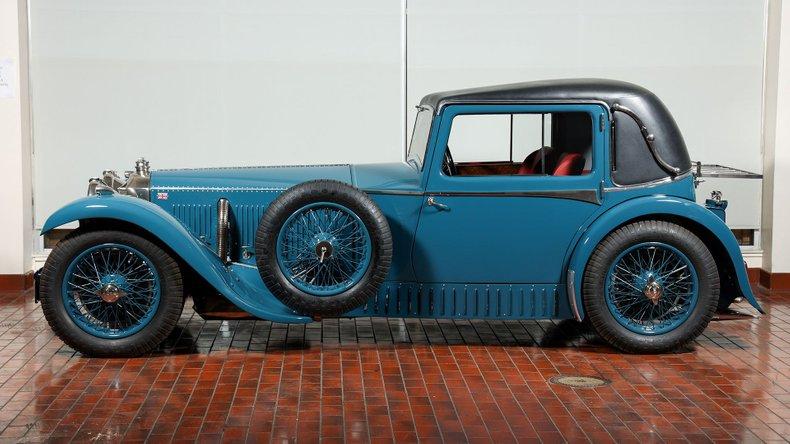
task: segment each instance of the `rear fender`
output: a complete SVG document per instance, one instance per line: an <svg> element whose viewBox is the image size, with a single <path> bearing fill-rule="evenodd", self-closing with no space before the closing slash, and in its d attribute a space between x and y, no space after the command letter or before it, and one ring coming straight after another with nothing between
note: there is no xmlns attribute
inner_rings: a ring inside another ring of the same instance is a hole
<svg viewBox="0 0 790 444"><path fill-rule="evenodd" d="M59 209L47 219L40 234L44 234L59 226L75 221L99 219L119 220L139 227L154 236L178 255L180 259L190 266L221 294L240 308L257 317L277 322L292 323L307 323L311 319L297 314L285 306L268 291L253 268L254 274L240 271L239 267L225 265L212 250L200 242L176 219L157 205L139 198L115 194L100 194L79 199Z"/></svg>
<svg viewBox="0 0 790 444"><path fill-rule="evenodd" d="M572 253L569 262L567 277L567 286L570 305L575 317L579 320L584 318L582 298L582 283L587 262L597 246L610 232L632 220L653 218L660 219L670 216L677 219L686 219L709 231L711 237L721 244L721 251L725 251L728 257L721 259L730 261L735 272L738 290L745 299L760 312L764 313L751 290L742 254L736 239L724 222L712 212L692 201L674 196L648 196L625 201L602 214L583 232Z"/></svg>

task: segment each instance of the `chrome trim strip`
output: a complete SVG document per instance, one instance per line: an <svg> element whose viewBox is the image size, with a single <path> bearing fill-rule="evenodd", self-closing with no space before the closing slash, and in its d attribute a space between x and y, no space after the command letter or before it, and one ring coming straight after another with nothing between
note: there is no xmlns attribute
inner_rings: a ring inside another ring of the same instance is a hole
<svg viewBox="0 0 790 444"><path fill-rule="evenodd" d="M666 177L649 182L642 183L630 185L621 185L614 183L615 187L605 187L603 192L616 191L625 191L633 189L647 188L661 185L672 182L677 181L684 179L692 174L692 170L688 171L675 177Z"/></svg>
<svg viewBox="0 0 790 444"><path fill-rule="evenodd" d="M579 309L576 303L575 291L574 287L575 271L571 269L568 269L567 276L567 289L569 301L570 306L575 319L580 322L583 320L580 314Z"/></svg>
<svg viewBox="0 0 790 444"><path fill-rule="evenodd" d="M506 192L433 192L427 193L436 196L452 196L475 197L539 197L565 199L582 201L600 205L601 203L597 190L593 189L581 189L577 190L542 190L528 191Z"/></svg>
<svg viewBox="0 0 790 444"><path fill-rule="evenodd" d="M597 204L601 203L597 191L593 189L573 190L544 190L509 192L436 192L428 193L421 191L393 190L362 189L366 194L386 195L423 196L427 194L438 196L486 197L539 197L577 200ZM161 191L215 191L238 192L284 192L287 188L228 187L200 187L178 186L167 186L152 188L152 194Z"/></svg>
<svg viewBox="0 0 790 444"><path fill-rule="evenodd" d="M286 190L286 188L249 187L202 187L180 186L165 186L163 187L156 187L152 189L152 192L163 191L229 191L227 192L236 191L265 192L281 192Z"/></svg>
<svg viewBox="0 0 790 444"><path fill-rule="evenodd" d="M245 169L265 169L288 168L320 167L338 167L349 166L352 164L344 163L338 163L336 164L306 164L284 165L273 165L251 166L233 166L211 167L180 168L171 168L151 170L153 172L166 172L189 171L199 171L222 170Z"/></svg>
<svg viewBox="0 0 790 444"><path fill-rule="evenodd" d="M389 195L399 195L418 196L422 196L426 194L425 192L419 191L395 190L368 189L362 189L360 190L368 194Z"/></svg>
<svg viewBox="0 0 790 444"><path fill-rule="evenodd" d="M570 99L553 99L531 100L523 100L519 99L507 100L492 99L486 100L466 101L458 99L441 100L438 107L434 114L437 114L447 106L462 105L550 105L589 104L602 105L611 116L611 109L608 103L602 100L590 99L582 99L578 100Z"/></svg>
<svg viewBox="0 0 790 444"><path fill-rule="evenodd" d="M546 190L526 191L504 192L463 192L459 191L433 192L411 191L387 190L379 190L363 189L362 191L368 194L393 195L424 196L424 195L441 196L482 197L540 197L577 200L601 205L601 202L597 190L592 189L574 190Z"/></svg>

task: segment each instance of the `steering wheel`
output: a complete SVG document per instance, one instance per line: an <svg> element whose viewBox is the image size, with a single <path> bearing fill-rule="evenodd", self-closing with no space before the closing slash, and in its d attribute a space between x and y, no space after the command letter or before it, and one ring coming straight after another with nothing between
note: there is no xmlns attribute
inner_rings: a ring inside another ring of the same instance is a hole
<svg viewBox="0 0 790 444"><path fill-rule="evenodd" d="M442 169L445 174L451 176L457 175L458 171L452 157L449 147L444 152L443 166Z"/></svg>

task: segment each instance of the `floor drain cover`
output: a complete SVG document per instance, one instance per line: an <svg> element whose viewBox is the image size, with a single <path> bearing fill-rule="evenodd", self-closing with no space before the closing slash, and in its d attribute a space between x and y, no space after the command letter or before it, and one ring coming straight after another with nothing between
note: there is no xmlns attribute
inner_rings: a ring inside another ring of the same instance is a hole
<svg viewBox="0 0 790 444"><path fill-rule="evenodd" d="M583 376L573 376L561 375L550 378L550 382L556 384L577 388L589 388L598 387L610 384L611 381L602 378Z"/></svg>

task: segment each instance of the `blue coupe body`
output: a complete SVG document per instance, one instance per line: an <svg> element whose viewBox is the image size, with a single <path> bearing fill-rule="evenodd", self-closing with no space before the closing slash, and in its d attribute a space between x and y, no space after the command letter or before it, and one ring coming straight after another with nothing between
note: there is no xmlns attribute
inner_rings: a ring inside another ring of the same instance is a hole
<svg viewBox="0 0 790 444"><path fill-rule="evenodd" d="M376 295L344 316L521 319L584 319L582 282L588 262L599 243L617 228L638 220L666 220L684 227L705 241L715 259L721 279L721 293L744 298L760 310L750 288L744 261L736 239L720 217L695 202L695 184L690 169L625 185L618 182L615 167L619 139L614 135L616 119L629 116L616 112L625 104L639 116L647 129L665 135L673 130L661 127L663 121L650 118L650 101L633 95L631 88L615 97L607 90L600 94L583 89L584 82L569 83L561 94L546 98L543 85L521 86L523 97L502 97L493 89L426 97L421 108L430 114L423 147L412 147L409 161L377 164L250 167L167 170L152 170L147 200L103 188L60 209L48 219L41 233L75 221L85 224L119 224L146 233L173 253L183 267L191 269L220 296L254 317L280 322L303 323L313 319L308 313L294 312L271 293L261 278L255 259L255 238L259 222L272 201L294 185L319 178L345 182L370 196L386 217L392 236L392 259L388 274ZM447 175L443 153L449 143L453 119L459 115L520 114L581 113L592 121L591 158L582 175ZM225 198L230 212L229 261L218 255L217 202ZM656 159L649 155L642 161L654 167L662 155L671 158L671 151L658 145Z"/></svg>

